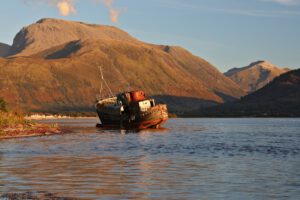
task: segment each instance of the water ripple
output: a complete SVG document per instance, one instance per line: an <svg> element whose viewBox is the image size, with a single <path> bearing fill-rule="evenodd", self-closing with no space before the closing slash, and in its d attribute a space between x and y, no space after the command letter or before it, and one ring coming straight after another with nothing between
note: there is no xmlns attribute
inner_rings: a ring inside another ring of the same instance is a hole
<svg viewBox="0 0 300 200"><path fill-rule="evenodd" d="M0 142L0 199L18 198L63 199L73 198L94 199L236 199L300 199L300 171L299 173L300 158L300 119L173 119L168 122L166 129L152 131L148 130L140 132L108 130L102 130L94 127L96 120L82 119L57 121L73 130L73 134L6 140Z"/></svg>

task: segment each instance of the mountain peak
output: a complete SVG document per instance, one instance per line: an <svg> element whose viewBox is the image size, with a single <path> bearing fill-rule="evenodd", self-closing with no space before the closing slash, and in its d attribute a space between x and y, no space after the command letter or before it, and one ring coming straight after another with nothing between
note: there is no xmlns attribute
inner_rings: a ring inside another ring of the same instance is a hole
<svg viewBox="0 0 300 200"><path fill-rule="evenodd" d="M259 60L254 62L253 62L248 65L250 66L254 66L259 64L270 63L267 61L263 60Z"/></svg>
<svg viewBox="0 0 300 200"><path fill-rule="evenodd" d="M52 22L56 21L54 22L59 21L65 21L65 20L53 18L42 18L35 23L38 23Z"/></svg>
<svg viewBox="0 0 300 200"><path fill-rule="evenodd" d="M280 69L278 70L282 69L278 67L271 63L272 62L261 60L263 61L257 61L252 63L248 66L246 66L250 68L253 67L251 68L255 67L259 67L263 69L270 70L276 70Z"/></svg>
<svg viewBox="0 0 300 200"><path fill-rule="evenodd" d="M64 19L50 18L42 18L35 23L42 23L57 22L69 22L71 21L62 20Z"/></svg>
<svg viewBox="0 0 300 200"><path fill-rule="evenodd" d="M48 18L43 18L32 24L21 29L15 37L13 44L10 50L9 55L18 56L29 56L53 47L65 44L74 41L92 39L100 39L105 40L110 39L127 41L134 42L138 41L125 32L115 27L102 25L89 24L81 22L72 21L68 21L60 19Z"/></svg>
<svg viewBox="0 0 300 200"><path fill-rule="evenodd" d="M114 29L118 29L117 27L106 25L91 24L79 21L70 21L62 19L54 18L41 18L41 19L37 21L37 22L30 25L29 26L37 24L42 24L48 26L54 25L55 24L60 25L71 24L75 25L77 24L93 27L110 27Z"/></svg>
<svg viewBox="0 0 300 200"><path fill-rule="evenodd" d="M281 68L274 65L270 62L268 61L260 60L255 62L251 63L247 66L240 68L235 68L231 69L225 73L224 74L238 84L247 92L253 92L261 88L271 81L276 77L290 70L287 68Z"/></svg>

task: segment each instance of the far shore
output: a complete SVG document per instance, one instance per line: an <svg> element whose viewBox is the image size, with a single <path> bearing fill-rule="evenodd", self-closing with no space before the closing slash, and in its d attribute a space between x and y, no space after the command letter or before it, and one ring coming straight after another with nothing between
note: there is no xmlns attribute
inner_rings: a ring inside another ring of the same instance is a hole
<svg viewBox="0 0 300 200"><path fill-rule="evenodd" d="M75 119L82 118L96 118L96 116L92 117L86 116L74 116L58 115L49 115L37 114L33 114L35 115L31 115L25 116L25 119L32 120L42 120L46 119L44 120L51 119L73 119L77 118Z"/></svg>

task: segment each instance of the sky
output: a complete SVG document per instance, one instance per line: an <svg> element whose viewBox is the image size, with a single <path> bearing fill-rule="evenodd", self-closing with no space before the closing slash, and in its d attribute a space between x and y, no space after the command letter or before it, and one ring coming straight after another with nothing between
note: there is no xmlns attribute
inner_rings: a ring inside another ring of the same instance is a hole
<svg viewBox="0 0 300 200"><path fill-rule="evenodd" d="M223 72L234 67L242 67L258 60L267 60L278 66L294 69L300 68L300 0L1 0L0 13L0 43L12 44L14 36L21 28L37 21L42 18L58 18L89 23L111 25L121 28L138 39L150 43L182 46L194 54L205 59Z"/></svg>

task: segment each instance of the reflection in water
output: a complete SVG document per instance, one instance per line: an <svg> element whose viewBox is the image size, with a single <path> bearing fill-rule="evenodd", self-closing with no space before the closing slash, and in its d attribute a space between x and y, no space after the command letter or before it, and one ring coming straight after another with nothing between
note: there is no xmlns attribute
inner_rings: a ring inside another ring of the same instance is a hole
<svg viewBox="0 0 300 200"><path fill-rule="evenodd" d="M129 167L135 168L136 163L128 161L115 157L99 157L90 158L70 157L33 157L28 160L24 160L20 159L20 163L26 164L19 167L13 167L6 170L10 179L7 180L7 184L12 186L8 189L11 191L15 191L21 188L27 189L31 189L35 191L44 191L60 193L69 196L84 197L88 197L92 194L97 196L127 194L131 197L142 197L144 192L137 192L131 191L129 185L135 183L133 177L139 175L139 172L133 174L125 170ZM18 189L13 187L17 181L18 185ZM19 186L23 184L23 188ZM11 177L15 177L12 180Z"/></svg>
<svg viewBox="0 0 300 200"><path fill-rule="evenodd" d="M95 127L96 120L85 119L67 120L63 119L60 123L71 130L71 134L29 138L23 138L0 141L0 200L3 193L20 192L29 198L38 194L42 194L41 199L60 197L76 197L86 199L241 199L299 199L300 171L300 156L300 119L183 119L171 119L167 125L167 129L135 131L104 130Z"/></svg>
<svg viewBox="0 0 300 200"><path fill-rule="evenodd" d="M188 190L188 186L193 183L185 182L192 179L193 175L192 170L198 170L206 166L196 165L190 166L181 162L182 166L175 165L171 161L163 159L157 160L152 160L146 156L142 156L137 158L124 159L114 156L95 156L92 158L72 157L35 157L27 158L19 158L17 162L13 162L15 166L5 166L1 164L2 171L0 178L5 185L6 191L24 192L29 190L32 191L46 191L57 195L73 197L91 198L120 195L125 198L136 199L146 199L152 195L154 196L163 193L167 194L170 192L176 193L176 190ZM178 168L186 169L190 170L190 174L182 173ZM7 159L5 163L11 163Z"/></svg>

